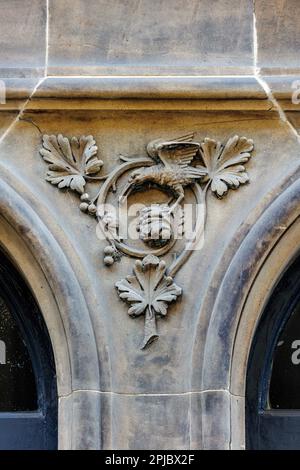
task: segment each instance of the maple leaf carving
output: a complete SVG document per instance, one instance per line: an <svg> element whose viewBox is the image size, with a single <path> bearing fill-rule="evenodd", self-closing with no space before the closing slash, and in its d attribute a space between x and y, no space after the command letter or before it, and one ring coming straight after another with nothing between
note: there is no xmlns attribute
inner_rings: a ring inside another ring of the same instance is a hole
<svg viewBox="0 0 300 470"><path fill-rule="evenodd" d="M96 145L93 136L81 136L78 140L75 136L69 139L60 134L58 136L52 135L43 135L43 147L40 151L41 156L49 165L49 169L46 175L46 180L52 184L57 185L59 189L69 188L81 194L84 192L84 187L88 176L99 172L104 162L96 157L98 149Z"/></svg>
<svg viewBox="0 0 300 470"><path fill-rule="evenodd" d="M135 263L133 276L128 276L124 279L116 283L120 298L131 305L128 311L128 314L135 317L145 313L145 330L144 339L140 349L144 348L158 337L156 326L156 315L165 316L167 313L168 303L176 300L178 296L182 293L182 289L176 285L171 277L165 276L166 268L165 262L152 255L148 255L141 261L139 260Z"/></svg>
<svg viewBox="0 0 300 470"><path fill-rule="evenodd" d="M200 152L205 166L198 166L201 170L206 171L207 175L203 182L211 180L211 189L219 199L226 195L229 189L237 189L240 185L248 182L249 178L247 173L243 164L247 162L251 156L251 152L253 149L253 141L244 137L234 136L228 140L225 145L209 138L205 138L200 147Z"/></svg>

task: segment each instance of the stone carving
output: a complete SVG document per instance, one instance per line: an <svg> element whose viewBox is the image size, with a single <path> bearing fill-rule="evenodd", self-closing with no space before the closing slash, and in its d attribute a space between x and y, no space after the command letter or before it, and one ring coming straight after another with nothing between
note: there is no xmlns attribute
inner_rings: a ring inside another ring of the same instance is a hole
<svg viewBox="0 0 300 470"><path fill-rule="evenodd" d="M40 152L46 162L49 163L49 170L45 179L52 184L57 185L59 189L69 187L81 194L84 192L84 187L89 176L99 172L104 162L96 157L98 149L92 136L82 136L79 140L73 136L71 140L61 135L56 136L49 136L45 135L43 138L43 147Z"/></svg>
<svg viewBox="0 0 300 470"><path fill-rule="evenodd" d="M141 348L145 347L158 337L156 326L156 315L165 316L167 312L167 304L175 300L182 291L173 281L174 276L203 238L206 221L206 201L209 188L217 198L222 198L227 194L229 189L235 189L248 182L249 178L244 165L249 160L253 147L253 141L244 137L233 136L224 144L206 137L202 142L194 142L194 134L190 134L174 139L166 140L158 139L149 143L146 148L147 154L140 156L120 156L121 163L108 174L104 175L99 174L103 166L103 161L97 157L98 149L92 136L73 137L69 139L61 135L43 136L43 147L40 151L43 159L50 165L45 179L60 189L68 188L80 194L80 210L97 219L99 228L109 244L104 249L104 264L110 267L124 255L138 258L134 267L134 275L115 283L120 297L131 305L128 312L132 316L145 315L145 334ZM170 199L166 202L158 201L144 207L140 212L136 225L136 231L142 246L136 244L122 233L121 227L127 199L138 192L142 195L143 202L147 204L147 193L151 187L157 189ZM192 190L196 215L191 237L182 244L177 255L168 266L158 258L167 254L177 244L178 234L183 233L185 212L181 204L185 197L185 190L188 186ZM113 195L120 208L118 215L107 208L107 200ZM88 183L99 184L97 193L92 197L85 189Z"/></svg>
<svg viewBox="0 0 300 470"><path fill-rule="evenodd" d="M161 247L169 243L172 238L182 235L183 231L184 214L180 207L170 213L170 208L168 204L152 204L151 206L147 206L140 211L140 215L136 229L139 233L139 237L143 242L151 247Z"/></svg>
<svg viewBox="0 0 300 470"><path fill-rule="evenodd" d="M192 142L193 134L176 139L175 141L164 141L160 139L150 142L147 147L147 152L156 164L148 168L141 168L133 172L130 178L130 184L134 186L146 182L152 182L169 189L177 196L177 200L169 210L171 213L184 197L184 187L189 185L197 180L201 179L206 174L200 166L200 168L190 165L200 149L200 143Z"/></svg>
<svg viewBox="0 0 300 470"><path fill-rule="evenodd" d="M242 163L246 163L250 157L250 153L253 149L253 144L252 140L242 137L235 136L228 140L225 146L220 143L206 137L201 146L201 155L205 166L201 167L206 176L202 180L203 183L208 182L216 196L220 198L227 194L229 188L236 189L241 185L248 182L249 178Z"/></svg>
<svg viewBox="0 0 300 470"><path fill-rule="evenodd" d="M172 228L170 219L169 214L169 205L164 205L157 204L148 206L141 210L141 214L137 228L140 233L140 239L147 243L151 246L162 246L167 243L171 237L172 233Z"/></svg>
<svg viewBox="0 0 300 470"><path fill-rule="evenodd" d="M125 300L132 305L128 310L128 314L135 317L145 313L145 323L144 338L140 349L144 348L158 337L156 325L156 315L166 316L167 312L168 303L176 300L179 295L181 295L182 289L175 284L171 276L165 276L166 269L166 265L164 261L160 261L156 256L148 255L142 261L137 260L133 269L135 276L127 276L127 278L117 282L116 285L121 299Z"/></svg>

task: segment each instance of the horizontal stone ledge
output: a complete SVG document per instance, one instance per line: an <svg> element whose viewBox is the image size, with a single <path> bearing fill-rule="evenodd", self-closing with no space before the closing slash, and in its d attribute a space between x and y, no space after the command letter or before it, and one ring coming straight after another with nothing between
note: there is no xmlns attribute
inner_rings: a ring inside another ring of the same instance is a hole
<svg viewBox="0 0 300 470"><path fill-rule="evenodd" d="M64 111L68 110L77 111L89 110L100 111L159 111L190 112L194 111L215 112L225 112L229 111L244 112L269 112L273 106L269 100L225 100L167 99L91 99L84 98L70 99L51 99L35 98L26 103L24 110L27 112L52 111ZM0 111L20 110L22 107L16 100L8 100L5 107L0 106ZM278 115L276 111L272 114Z"/></svg>
<svg viewBox="0 0 300 470"><path fill-rule="evenodd" d="M267 97L265 92L254 76L129 76L65 77L48 77L43 80L33 79L20 79L14 78L2 79L6 89L6 100L28 98L33 94L32 98L67 99L85 98L90 99L172 99L217 100L265 100Z"/></svg>
<svg viewBox="0 0 300 470"><path fill-rule="evenodd" d="M244 395L237 395L231 392L230 390L222 388L217 389L195 390L176 392L171 391L167 392L150 392L146 393L138 392L134 393L129 391L120 392L122 391L101 390L91 389L74 389L69 393L65 395L61 394L58 398L67 398L71 396L76 394L83 393L96 394L100 396L108 396L134 398L143 397L147 398L164 397L178 397L195 396L199 396L207 394L226 394L233 397L238 398L244 398Z"/></svg>
<svg viewBox="0 0 300 470"><path fill-rule="evenodd" d="M272 93L276 99L281 100L292 101L292 97L297 94L298 99L300 100L300 70L299 74L285 75L265 75L264 78L265 81L269 86Z"/></svg>

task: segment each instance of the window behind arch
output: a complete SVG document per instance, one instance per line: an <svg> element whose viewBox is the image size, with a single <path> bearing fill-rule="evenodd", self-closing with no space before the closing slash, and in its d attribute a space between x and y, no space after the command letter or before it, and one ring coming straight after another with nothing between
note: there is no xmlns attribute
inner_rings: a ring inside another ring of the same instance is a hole
<svg viewBox="0 0 300 470"><path fill-rule="evenodd" d="M281 276L266 306L256 329L249 356L247 377L246 396L246 444L248 449L300 449L300 255L289 267Z"/></svg>
<svg viewBox="0 0 300 470"><path fill-rule="evenodd" d="M2 298L0 293L0 412L11 411L32 411L38 408L36 385L31 360L26 343L20 332L19 328L10 310Z"/></svg>
<svg viewBox="0 0 300 470"><path fill-rule="evenodd" d="M272 369L269 390L269 409L300 409L300 305L297 305L293 310L291 315L278 339L274 353Z"/></svg>
<svg viewBox="0 0 300 470"><path fill-rule="evenodd" d="M36 302L26 282L4 252L0 250L0 449L57 449L57 393L55 368L53 354L50 339L43 318Z"/></svg>

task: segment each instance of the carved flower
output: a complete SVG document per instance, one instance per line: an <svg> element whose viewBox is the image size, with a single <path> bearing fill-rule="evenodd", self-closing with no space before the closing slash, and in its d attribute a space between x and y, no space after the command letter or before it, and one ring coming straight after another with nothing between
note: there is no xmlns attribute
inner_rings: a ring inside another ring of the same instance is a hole
<svg viewBox="0 0 300 470"><path fill-rule="evenodd" d="M67 187L83 195L86 180L88 176L99 172L104 162L96 157L98 149L92 136L81 136L79 140L74 136L70 140L60 134L58 136L52 135L43 135L43 148L39 151L43 158L49 165L49 170L46 176L47 181L61 189Z"/></svg>
<svg viewBox="0 0 300 470"><path fill-rule="evenodd" d="M176 285L171 277L165 276L166 268L165 262L152 255L148 255L141 261L136 261L134 268L134 276L128 276L124 279L115 283L121 299L128 302L131 306L128 311L128 314L134 317L141 315L146 311L145 316L145 333L144 340L141 347L143 348L148 344L158 337L155 320L155 315L165 316L167 313L168 303L176 300L178 296L182 293L182 289Z"/></svg>
<svg viewBox="0 0 300 470"><path fill-rule="evenodd" d="M244 137L234 136L228 140L225 146L219 142L208 138L201 144L200 151L205 167L201 166L196 166L206 172L207 176L203 181L211 181L211 189L219 199L227 194L229 188L233 189L237 189L240 185L248 182L249 178L244 166L241 164L247 162L251 156L250 153L253 149L253 141Z"/></svg>

